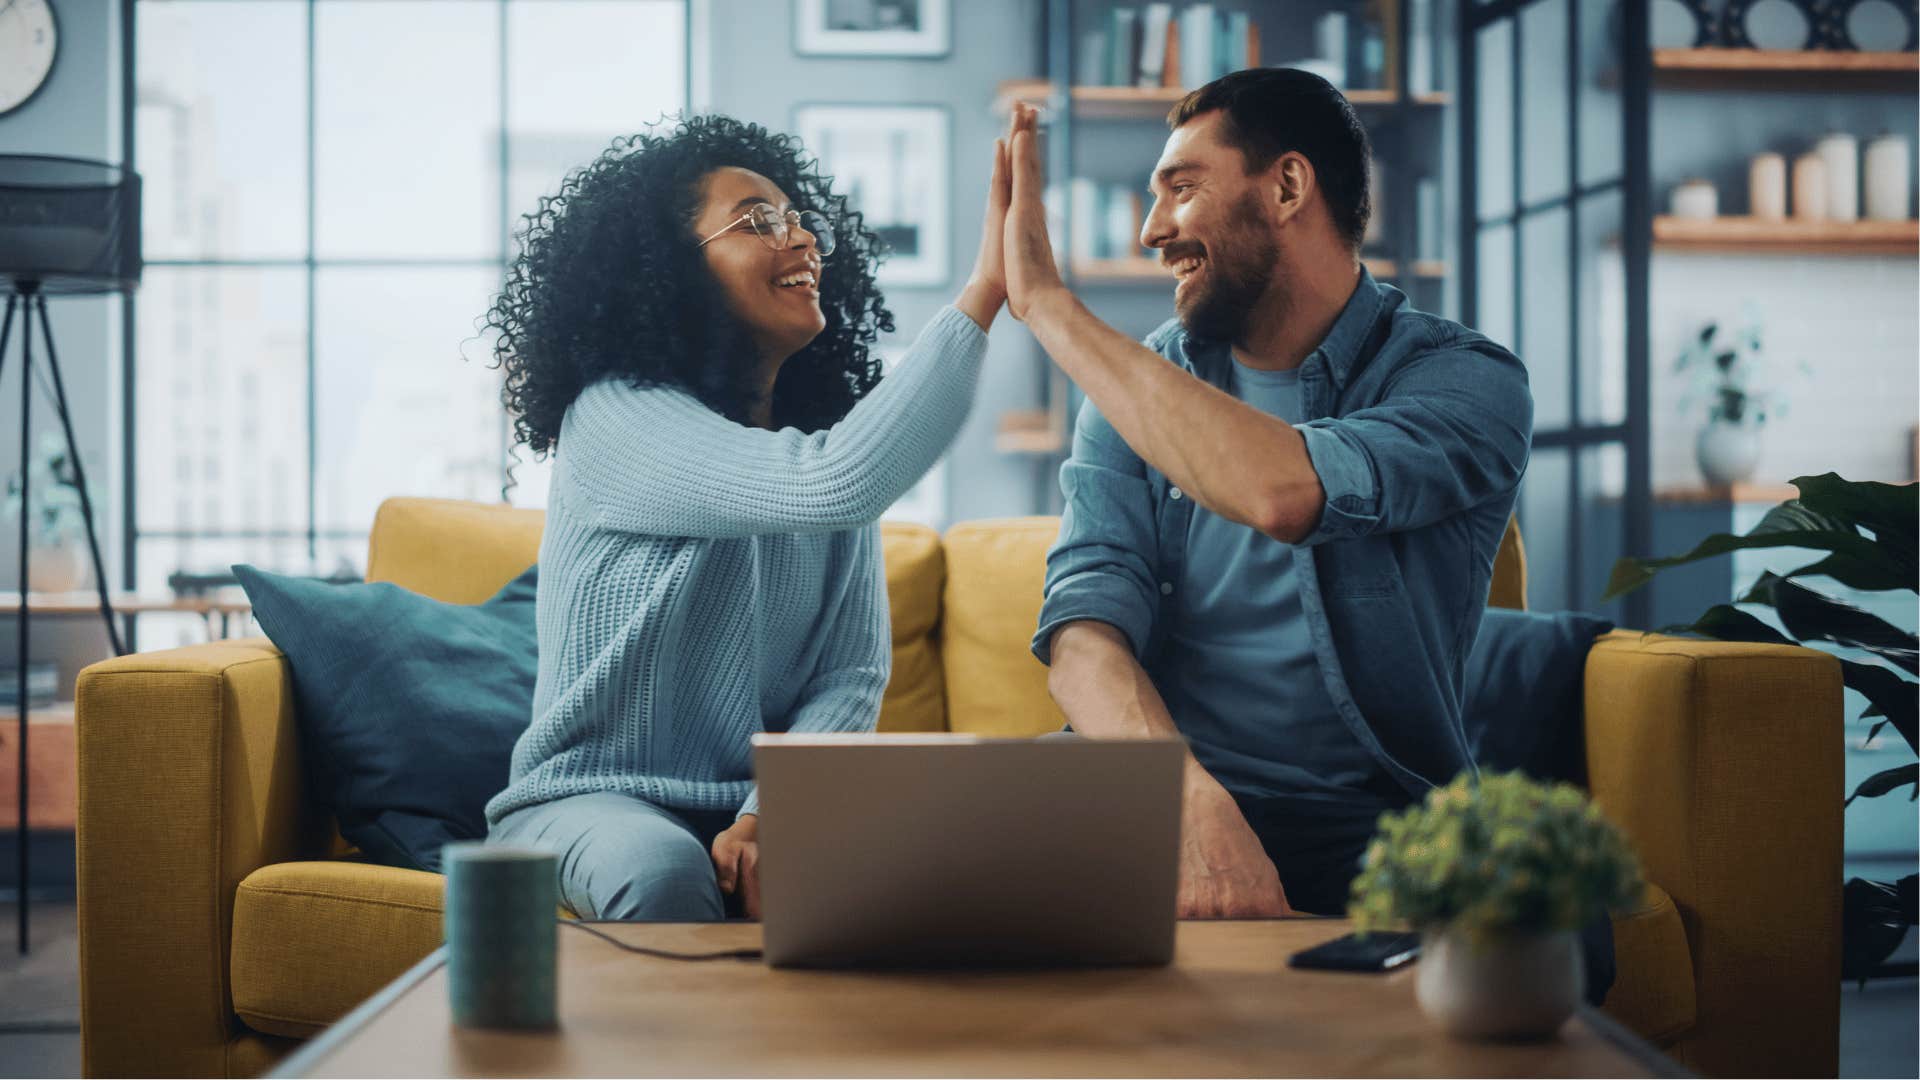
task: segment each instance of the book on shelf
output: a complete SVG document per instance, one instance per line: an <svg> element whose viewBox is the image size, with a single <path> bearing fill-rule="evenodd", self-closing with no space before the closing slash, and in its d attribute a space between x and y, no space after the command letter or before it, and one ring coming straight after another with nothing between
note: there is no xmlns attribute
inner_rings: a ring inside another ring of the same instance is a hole
<svg viewBox="0 0 1920 1080"><path fill-rule="evenodd" d="M1109 63L1104 84L1117 86L1132 85L1139 65L1140 18L1138 11L1130 7L1117 7L1111 13Z"/></svg>
<svg viewBox="0 0 1920 1080"><path fill-rule="evenodd" d="M42 708L52 705L56 697L58 688L58 669L56 664L50 663L29 662L27 666L27 703L29 708ZM18 667L0 668L0 708L17 709L19 704Z"/></svg>
<svg viewBox="0 0 1920 1080"><path fill-rule="evenodd" d="M1416 232L1415 259L1424 262L1439 261L1443 256L1443 226L1440 187L1438 181L1430 177L1421 177L1416 183Z"/></svg>
<svg viewBox="0 0 1920 1080"><path fill-rule="evenodd" d="M1070 179L1065 186L1051 185L1046 194L1050 226L1057 253L1069 255L1074 264L1136 258L1145 254L1139 243L1144 209L1140 194L1129 185L1100 182L1091 178ZM1060 232L1066 226L1067 244L1062 248Z"/></svg>
<svg viewBox="0 0 1920 1080"><path fill-rule="evenodd" d="M1212 81L1220 74L1216 69L1215 41L1217 14L1211 3L1196 3L1185 8L1180 15L1181 72L1184 85L1190 88L1202 86Z"/></svg>
<svg viewBox="0 0 1920 1080"><path fill-rule="evenodd" d="M1168 37L1174 8L1171 3L1147 3L1141 14L1141 42L1136 85L1143 88L1162 87L1167 65Z"/></svg>
<svg viewBox="0 0 1920 1080"><path fill-rule="evenodd" d="M1258 24L1244 11L1222 12L1212 3L1154 2L1136 6L1124 5L1110 9L1105 23L1086 32L1080 39L1074 78L1079 85L1127 86L1141 88L1193 89L1232 71L1260 66L1261 40Z"/></svg>
<svg viewBox="0 0 1920 1080"><path fill-rule="evenodd" d="M1435 36L1433 0L1409 0L1408 23L1408 92L1415 96L1433 93L1437 88L1438 42Z"/></svg>

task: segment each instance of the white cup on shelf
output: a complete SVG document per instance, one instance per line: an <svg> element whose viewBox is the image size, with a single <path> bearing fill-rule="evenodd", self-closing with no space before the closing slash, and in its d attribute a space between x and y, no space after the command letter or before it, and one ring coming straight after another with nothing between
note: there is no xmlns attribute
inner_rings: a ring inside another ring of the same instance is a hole
<svg viewBox="0 0 1920 1080"><path fill-rule="evenodd" d="M1898 135L1883 133L1867 145L1864 156L1865 217L1871 220L1903 221L1909 219L1909 152L1907 139Z"/></svg>
<svg viewBox="0 0 1920 1080"><path fill-rule="evenodd" d="M1859 219L1859 150L1857 141L1853 136L1843 133L1830 133L1819 140L1814 151L1825 162L1827 175L1827 203L1828 219L1839 222L1853 222Z"/></svg>

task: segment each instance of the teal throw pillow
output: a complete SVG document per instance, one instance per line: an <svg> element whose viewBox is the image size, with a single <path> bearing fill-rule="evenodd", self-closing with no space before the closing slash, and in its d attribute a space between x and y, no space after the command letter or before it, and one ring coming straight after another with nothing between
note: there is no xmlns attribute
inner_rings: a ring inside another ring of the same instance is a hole
<svg viewBox="0 0 1920 1080"><path fill-rule="evenodd" d="M537 567L530 568L481 605L450 605L390 584L333 584L233 566L263 629L290 662L303 755L314 794L336 816L342 835L374 862L438 872L443 844L485 837L484 803L507 784L511 748L530 721L537 657L534 617Z"/></svg>

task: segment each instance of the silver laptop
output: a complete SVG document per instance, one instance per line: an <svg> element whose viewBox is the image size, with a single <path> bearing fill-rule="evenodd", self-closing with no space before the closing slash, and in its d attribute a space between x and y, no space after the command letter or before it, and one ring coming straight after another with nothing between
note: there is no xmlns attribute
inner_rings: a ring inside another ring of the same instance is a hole
<svg viewBox="0 0 1920 1080"><path fill-rule="evenodd" d="M1179 740L1114 741L1005 739L942 735L759 736L753 740L761 812L758 839L765 959L774 966L952 966L1147 965L1169 963L1174 943L1183 745Z"/></svg>

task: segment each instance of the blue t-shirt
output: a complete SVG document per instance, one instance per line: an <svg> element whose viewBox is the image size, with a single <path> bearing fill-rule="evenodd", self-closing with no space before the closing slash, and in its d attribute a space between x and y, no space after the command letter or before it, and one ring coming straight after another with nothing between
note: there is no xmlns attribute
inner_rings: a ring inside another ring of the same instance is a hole
<svg viewBox="0 0 1920 1080"><path fill-rule="evenodd" d="M1337 714L1322 677L1301 605L1293 546L1195 506L1173 621L1155 668L1155 683L1199 762L1233 794L1249 797L1288 795L1346 796L1361 790L1375 774L1375 762ZM1303 421L1298 370L1268 371L1247 367L1235 359L1229 390L1241 401L1290 423Z"/></svg>

